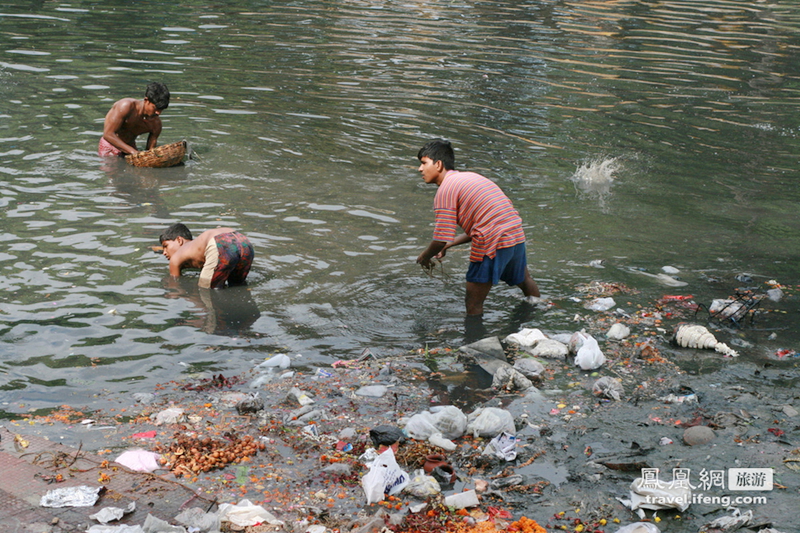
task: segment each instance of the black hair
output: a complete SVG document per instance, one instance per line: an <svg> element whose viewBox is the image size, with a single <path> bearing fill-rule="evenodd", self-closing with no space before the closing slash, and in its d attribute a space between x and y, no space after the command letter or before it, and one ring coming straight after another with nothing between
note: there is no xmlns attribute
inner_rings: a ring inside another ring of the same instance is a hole
<svg viewBox="0 0 800 533"><path fill-rule="evenodd" d="M159 242L163 244L163 241L174 240L178 237L182 237L186 240L192 240L193 238L191 233L189 229L184 224L180 223L175 223L170 226L161 234L159 238Z"/></svg>
<svg viewBox="0 0 800 533"><path fill-rule="evenodd" d="M160 82L152 82L147 87L145 93L145 98L146 98L155 105L158 110L165 110L169 105L170 97L170 93L166 85Z"/></svg>
<svg viewBox="0 0 800 533"><path fill-rule="evenodd" d="M430 158L433 162L442 161L445 170L455 170L455 159L453 147L449 141L441 139L435 139L425 144L419 151L417 156L420 161L424 157Z"/></svg>

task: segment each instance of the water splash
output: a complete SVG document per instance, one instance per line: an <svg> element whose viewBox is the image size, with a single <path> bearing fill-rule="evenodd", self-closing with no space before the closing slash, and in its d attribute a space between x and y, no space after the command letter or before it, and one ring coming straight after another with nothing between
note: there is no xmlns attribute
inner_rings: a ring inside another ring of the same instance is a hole
<svg viewBox="0 0 800 533"><path fill-rule="evenodd" d="M610 196L612 187L615 181L615 175L624 167L618 157L613 158L597 159L581 164L573 175L569 178L574 184L579 193L598 200L601 208L605 209L605 200Z"/></svg>

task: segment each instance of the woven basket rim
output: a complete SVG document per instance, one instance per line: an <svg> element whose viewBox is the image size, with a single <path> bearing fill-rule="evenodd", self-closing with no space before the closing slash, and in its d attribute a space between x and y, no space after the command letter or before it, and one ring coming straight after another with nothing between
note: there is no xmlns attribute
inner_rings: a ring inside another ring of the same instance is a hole
<svg viewBox="0 0 800 533"><path fill-rule="evenodd" d="M186 139L168 144L159 146L150 150L142 151L132 155L125 156L125 161L134 166L149 167L167 167L179 164L183 159L186 153L187 143Z"/></svg>

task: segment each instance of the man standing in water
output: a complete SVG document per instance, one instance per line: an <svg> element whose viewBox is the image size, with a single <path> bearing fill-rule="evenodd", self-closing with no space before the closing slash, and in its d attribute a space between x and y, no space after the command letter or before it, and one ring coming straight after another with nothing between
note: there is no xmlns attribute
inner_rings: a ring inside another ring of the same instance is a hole
<svg viewBox="0 0 800 533"><path fill-rule="evenodd" d="M121 156L137 153L136 140L137 136L144 133L148 133L146 150L154 148L162 129L162 123L160 117L161 112L168 107L170 98L169 91L164 83L154 82L148 85L143 99L124 98L115 102L105 117L103 135L99 142L98 151L99 156Z"/></svg>
<svg viewBox="0 0 800 533"><path fill-rule="evenodd" d="M450 142L443 140L434 140L429 142L418 151L418 158L421 162L419 170L425 183L434 183L439 187L434 198L435 227L432 241L418 257L417 262L425 268L431 268L431 259L444 257L447 248L471 241L470 265L466 275L466 312L468 316L482 316L485 300L492 287L502 280L508 284L518 286L530 301L540 296L539 288L527 269L525 239L521 218L509 199L496 184L483 176L472 172L459 172L454 169L454 151ZM465 233L456 237L456 226L461 226Z"/></svg>

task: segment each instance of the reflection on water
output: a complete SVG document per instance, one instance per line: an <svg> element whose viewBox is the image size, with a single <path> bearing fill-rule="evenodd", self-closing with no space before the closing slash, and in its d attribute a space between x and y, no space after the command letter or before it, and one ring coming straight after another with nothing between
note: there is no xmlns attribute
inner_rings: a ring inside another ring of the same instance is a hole
<svg viewBox="0 0 800 533"><path fill-rule="evenodd" d="M163 279L163 286L168 289L166 298L183 298L195 305L200 315L178 323L192 326L208 334L214 335L237 336L246 336L255 322L260 316L260 312L256 303L246 286L229 287L217 290L203 289L199 287L195 278L186 276L176 279L169 275Z"/></svg>
<svg viewBox="0 0 800 533"><path fill-rule="evenodd" d="M367 346L377 354L400 353L426 344L460 344L467 337L509 333L523 325L567 332L580 308L570 303L577 284L595 280L627 284L641 291L619 306L632 307L680 289L707 301L731 294L741 272L758 273L754 280L796 284L800 223L797 216L795 79L800 20L796 3L606 2L377 3L360 0L274 4L244 0L232 6L198 4L191 15L174 2L70 2L0 3L0 26L7 41L0 60L0 198L3 220L0 265L6 290L0 302L0 400L21 410L67 401L92 403L100 391L122 394L199 369L237 372L277 350L302 354L311 365L356 356ZM477 171L496 181L514 202L527 228L530 272L555 305L547 313L523 307L515 290L499 287L490 294L482 325L465 324L462 312L467 249L447 254L448 280L426 278L413 260L431 235L433 191L421 184L415 151L434 136L453 140L461 169ZM179 220L199 231L221 225L239 228L254 242L256 257L245 291L202 293L190 285L164 289L165 260L150 250L163 228ZM181 167L145 170L95 156L105 114L113 101L137 94L148 81L164 81L173 92L160 141L189 140L198 157ZM794 316L773 313L768 327L741 332L756 348L742 357L759 357L799 341ZM656 275L664 265L679 265L685 287L664 287ZM782 312L794 305L791 297L771 305Z"/></svg>

